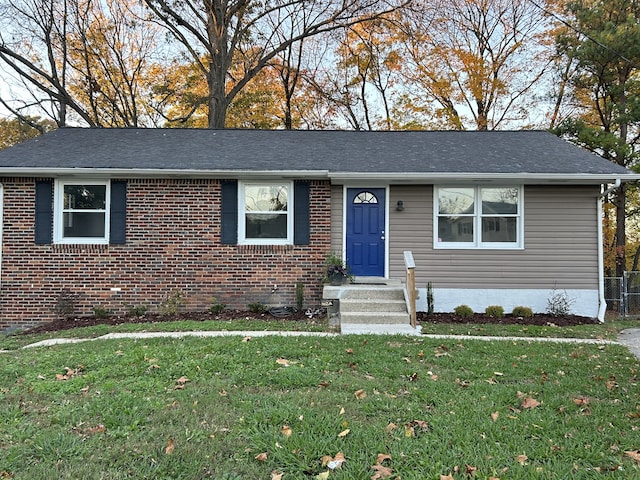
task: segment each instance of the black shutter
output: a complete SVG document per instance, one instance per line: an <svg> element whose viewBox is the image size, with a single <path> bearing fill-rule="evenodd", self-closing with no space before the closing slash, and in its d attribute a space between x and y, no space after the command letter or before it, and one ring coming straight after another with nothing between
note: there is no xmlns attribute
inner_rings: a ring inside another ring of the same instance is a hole
<svg viewBox="0 0 640 480"><path fill-rule="evenodd" d="M109 244L126 244L126 181L111 181L111 197L110 220L110 227Z"/></svg>
<svg viewBox="0 0 640 480"><path fill-rule="evenodd" d="M50 180L40 180L35 182L35 243L40 245L52 243L53 201L53 182Z"/></svg>
<svg viewBox="0 0 640 480"><path fill-rule="evenodd" d="M238 216L238 183L234 180L222 181L221 188L221 243L230 245L237 244Z"/></svg>
<svg viewBox="0 0 640 480"><path fill-rule="evenodd" d="M309 182L303 181L296 181L294 184L294 244L299 245L308 245L310 241L310 186Z"/></svg>

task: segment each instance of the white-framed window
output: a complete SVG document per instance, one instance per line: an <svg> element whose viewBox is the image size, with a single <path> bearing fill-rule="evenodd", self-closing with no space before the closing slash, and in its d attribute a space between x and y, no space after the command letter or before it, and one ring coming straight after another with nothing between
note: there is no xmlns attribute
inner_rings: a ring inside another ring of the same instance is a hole
<svg viewBox="0 0 640 480"><path fill-rule="evenodd" d="M523 247L523 191L522 186L443 186L434 188L434 216L435 248L474 248L511 249Z"/></svg>
<svg viewBox="0 0 640 480"><path fill-rule="evenodd" d="M68 180L60 179L55 181L54 194L54 243L95 244L107 244L109 240L110 181L105 180Z"/></svg>
<svg viewBox="0 0 640 480"><path fill-rule="evenodd" d="M239 218L238 225L239 243L246 244L293 244L293 217L292 213L293 199L293 182L274 181L270 182L257 181L249 182L239 182Z"/></svg>

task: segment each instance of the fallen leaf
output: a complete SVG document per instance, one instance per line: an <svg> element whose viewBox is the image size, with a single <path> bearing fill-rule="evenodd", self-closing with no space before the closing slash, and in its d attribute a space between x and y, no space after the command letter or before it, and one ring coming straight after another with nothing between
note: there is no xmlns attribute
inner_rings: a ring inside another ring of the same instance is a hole
<svg viewBox="0 0 640 480"><path fill-rule="evenodd" d="M390 434L398 427L395 423L391 422L385 429L385 431Z"/></svg>
<svg viewBox="0 0 640 480"><path fill-rule="evenodd" d="M392 456L388 454L384 454L380 453L377 456L377 462L378 464L382 464L385 460L391 460Z"/></svg>
<svg viewBox="0 0 640 480"><path fill-rule="evenodd" d="M259 461L263 462L267 460L267 452L263 452L255 456L255 459Z"/></svg>
<svg viewBox="0 0 640 480"><path fill-rule="evenodd" d="M516 456L516 460L519 464L524 465L528 459L527 455L523 454Z"/></svg>
<svg viewBox="0 0 640 480"><path fill-rule="evenodd" d="M174 440L173 438L169 438L167 446L165 449L165 454L169 455L173 453L175 447Z"/></svg>
<svg viewBox="0 0 640 480"><path fill-rule="evenodd" d="M541 405L542 404L533 398L534 397L527 396L522 403L521 406L524 409L532 409L537 407Z"/></svg>
<svg viewBox="0 0 640 480"><path fill-rule="evenodd" d="M329 478L330 471L326 471L319 474L314 477L315 480L325 480Z"/></svg>
<svg viewBox="0 0 640 480"><path fill-rule="evenodd" d="M409 425L405 426L405 438L410 438L415 436L415 431L413 427Z"/></svg>
<svg viewBox="0 0 640 480"><path fill-rule="evenodd" d="M475 475L477 471L477 467L469 465L465 465L465 472L467 476L475 477Z"/></svg>
<svg viewBox="0 0 640 480"><path fill-rule="evenodd" d="M491 415L491 419L495 422L499 417L499 412L493 412Z"/></svg>
<svg viewBox="0 0 640 480"><path fill-rule="evenodd" d="M618 383L614 381L608 380L610 381L605 382L606 388L609 390L611 390L618 387Z"/></svg>
<svg viewBox="0 0 640 480"><path fill-rule="evenodd" d="M640 463L640 450L636 450L634 451L624 451L625 455L634 460L638 463Z"/></svg>
<svg viewBox="0 0 640 480"><path fill-rule="evenodd" d="M352 354L354 353L354 350L351 348L349 348L345 350L347 352L345 353Z"/></svg>
<svg viewBox="0 0 640 480"><path fill-rule="evenodd" d="M178 389L184 389L187 382L188 383L190 381L187 377L183 376L182 376L176 380L176 386L173 388Z"/></svg>
<svg viewBox="0 0 640 480"><path fill-rule="evenodd" d="M440 475L440 480L454 480L454 477L450 474L448 475Z"/></svg>
<svg viewBox="0 0 640 480"><path fill-rule="evenodd" d="M243 336L242 342L244 343L248 342L252 340L252 337L250 336L245 336L244 338Z"/></svg>
<svg viewBox="0 0 640 480"><path fill-rule="evenodd" d="M338 452L335 457L328 461L326 465L329 469L333 470L341 467L342 465L346 460L343 453L342 452Z"/></svg>
<svg viewBox="0 0 640 480"><path fill-rule="evenodd" d="M388 467L378 464L375 465L370 468L372 469L376 472L372 477L371 475L371 480L377 480L385 478L390 478L393 473L393 472L392 468Z"/></svg>
<svg viewBox="0 0 640 480"><path fill-rule="evenodd" d="M355 395L356 399L361 400L365 398L366 398L367 394L366 393L363 389L361 389L354 392L354 397Z"/></svg>
<svg viewBox="0 0 640 480"><path fill-rule="evenodd" d="M345 414L345 410L344 407L341 407L341 409L339 413L340 415L344 415Z"/></svg>
<svg viewBox="0 0 640 480"><path fill-rule="evenodd" d="M579 406L583 405L587 405L589 402L589 398L580 396L581 397L577 397L573 398L573 403Z"/></svg>
<svg viewBox="0 0 640 480"><path fill-rule="evenodd" d="M347 436L350 432L350 429L346 429L344 430L338 434L339 439L340 438L343 438Z"/></svg>
<svg viewBox="0 0 640 480"><path fill-rule="evenodd" d="M94 427L88 429L87 432L90 436L91 435L99 433L105 433L107 429L106 428L103 424L99 424Z"/></svg>
<svg viewBox="0 0 640 480"><path fill-rule="evenodd" d="M275 470L271 472L271 480L282 480L283 474L278 472L279 471Z"/></svg>
<svg viewBox="0 0 640 480"><path fill-rule="evenodd" d="M291 365L291 361L288 360L284 358L278 358L276 361L277 364L287 367Z"/></svg>
<svg viewBox="0 0 640 480"><path fill-rule="evenodd" d="M292 429L288 426L286 425L282 427L281 432L285 437L290 437L292 434Z"/></svg>

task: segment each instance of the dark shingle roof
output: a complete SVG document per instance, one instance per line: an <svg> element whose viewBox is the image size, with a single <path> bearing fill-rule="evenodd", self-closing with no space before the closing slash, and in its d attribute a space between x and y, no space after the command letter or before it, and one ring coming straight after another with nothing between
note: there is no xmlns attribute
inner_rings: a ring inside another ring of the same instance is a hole
<svg viewBox="0 0 640 480"><path fill-rule="evenodd" d="M424 178L433 175L468 177L472 175L515 176L564 176L629 177L631 172L571 144L549 133L540 131L495 131L491 132L427 131L385 132L173 129L98 129L64 128L0 152L0 174L6 175L18 171L58 172L70 169L97 169L101 171L142 170L159 174L171 171L251 173L300 172L301 176L323 176L338 177L342 175L387 178L411 174Z"/></svg>

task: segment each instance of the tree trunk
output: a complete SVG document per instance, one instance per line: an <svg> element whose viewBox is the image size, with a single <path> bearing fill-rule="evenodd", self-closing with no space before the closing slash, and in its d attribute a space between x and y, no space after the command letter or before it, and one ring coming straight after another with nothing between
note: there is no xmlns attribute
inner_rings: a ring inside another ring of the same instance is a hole
<svg viewBox="0 0 640 480"><path fill-rule="evenodd" d="M208 106L209 110L208 121L208 128L215 129L221 129L225 128L227 109L228 106L225 88L225 83L224 79L226 71L220 71L221 69L214 68L211 66L208 73L208 83L209 89Z"/></svg>

